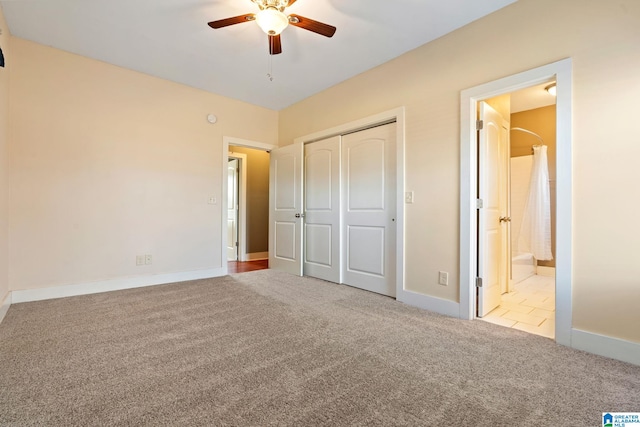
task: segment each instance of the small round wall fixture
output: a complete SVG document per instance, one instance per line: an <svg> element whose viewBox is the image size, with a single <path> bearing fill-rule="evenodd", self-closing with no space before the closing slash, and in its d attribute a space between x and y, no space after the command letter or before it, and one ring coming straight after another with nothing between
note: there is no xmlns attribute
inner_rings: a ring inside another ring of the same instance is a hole
<svg viewBox="0 0 640 427"><path fill-rule="evenodd" d="M207 117L207 121L212 124L215 124L217 121L217 117L213 114L208 114Z"/></svg>

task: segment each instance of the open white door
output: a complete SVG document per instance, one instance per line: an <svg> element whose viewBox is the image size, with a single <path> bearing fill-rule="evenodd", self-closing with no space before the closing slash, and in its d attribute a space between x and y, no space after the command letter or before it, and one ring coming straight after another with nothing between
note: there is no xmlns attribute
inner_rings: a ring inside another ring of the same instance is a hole
<svg viewBox="0 0 640 427"><path fill-rule="evenodd" d="M230 158L228 161L228 191L227 195L228 199L227 206L227 259L230 261L234 261L238 260L238 216L239 198L238 200L239 188L238 159Z"/></svg>
<svg viewBox="0 0 640 427"><path fill-rule="evenodd" d="M269 230L269 268L275 269L302 276L302 177L303 145L298 143L271 151L270 159Z"/></svg>
<svg viewBox="0 0 640 427"><path fill-rule="evenodd" d="M508 140L504 131L506 125L504 119L494 109L484 102L479 102L479 110L482 126L479 132L479 167L478 196L482 201L482 206L478 212L478 276L481 280L481 285L478 289L477 300L477 316L481 318L500 305L502 290L508 277L508 263L505 244L506 239L508 216L508 188L506 159L508 159Z"/></svg>
<svg viewBox="0 0 640 427"><path fill-rule="evenodd" d="M341 283L340 254L340 151L341 136L337 136L305 145L304 182L305 213L304 222L304 274L310 276L337 283Z"/></svg>

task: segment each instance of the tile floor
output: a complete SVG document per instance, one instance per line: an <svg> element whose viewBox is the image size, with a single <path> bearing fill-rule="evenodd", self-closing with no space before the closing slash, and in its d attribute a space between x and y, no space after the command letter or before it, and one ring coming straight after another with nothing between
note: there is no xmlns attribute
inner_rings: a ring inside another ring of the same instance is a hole
<svg viewBox="0 0 640 427"><path fill-rule="evenodd" d="M512 292L502 295L502 303L482 319L489 322L503 326L521 330L554 339L555 333L555 277L535 275L515 284L512 288Z"/></svg>

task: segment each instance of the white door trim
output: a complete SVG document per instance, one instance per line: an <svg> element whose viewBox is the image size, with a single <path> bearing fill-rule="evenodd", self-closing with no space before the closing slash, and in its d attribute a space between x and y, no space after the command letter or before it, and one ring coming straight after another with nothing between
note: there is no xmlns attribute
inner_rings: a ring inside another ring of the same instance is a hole
<svg viewBox="0 0 640 427"><path fill-rule="evenodd" d="M238 160L239 164L239 180L238 197L239 201L238 224L238 261L247 261L246 230L246 186L247 172L246 168L247 164L247 154L230 152L228 154L228 158L234 158Z"/></svg>
<svg viewBox="0 0 640 427"><path fill-rule="evenodd" d="M221 218L226 218L228 205L227 164L229 156L229 147L230 145L261 150L268 152L278 147L275 145L227 136L223 136L221 169L222 173L222 180L221 213ZM227 246L227 221L221 221L221 267L225 276L228 272L226 256ZM239 255L243 257L241 261L246 259L246 246L241 251ZM242 242L246 243L246 228L240 237ZM246 187L245 193L241 202L246 207ZM242 224L246 223L246 212ZM242 180L246 183L246 175L244 175ZM244 163L246 167L246 160Z"/></svg>
<svg viewBox="0 0 640 427"><path fill-rule="evenodd" d="M414 298L414 293L405 291L404 287L405 281L404 254L404 207L405 173L405 107L400 107L320 131L303 136L294 139L294 143L304 144L337 135L341 135L392 121L396 121L396 171L397 179L396 190L397 194L396 211L396 295L397 300L410 303Z"/></svg>
<svg viewBox="0 0 640 427"><path fill-rule="evenodd" d="M557 126L556 136L557 188L556 257L556 342L571 347L572 311L572 128L572 60L569 58L468 89L461 92L461 135L460 251L460 319L475 319L475 277L477 254L476 238L477 226L476 222L477 154L475 122L477 115L477 102L489 98L521 89L553 79L557 82L556 116Z"/></svg>

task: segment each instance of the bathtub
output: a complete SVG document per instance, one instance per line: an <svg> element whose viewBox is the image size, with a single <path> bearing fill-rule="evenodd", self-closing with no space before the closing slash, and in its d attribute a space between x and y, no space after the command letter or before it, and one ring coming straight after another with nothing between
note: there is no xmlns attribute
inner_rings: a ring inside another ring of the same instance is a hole
<svg viewBox="0 0 640 427"><path fill-rule="evenodd" d="M517 253L512 255L512 283L517 283L523 280L536 274L535 259L532 254L528 253Z"/></svg>

